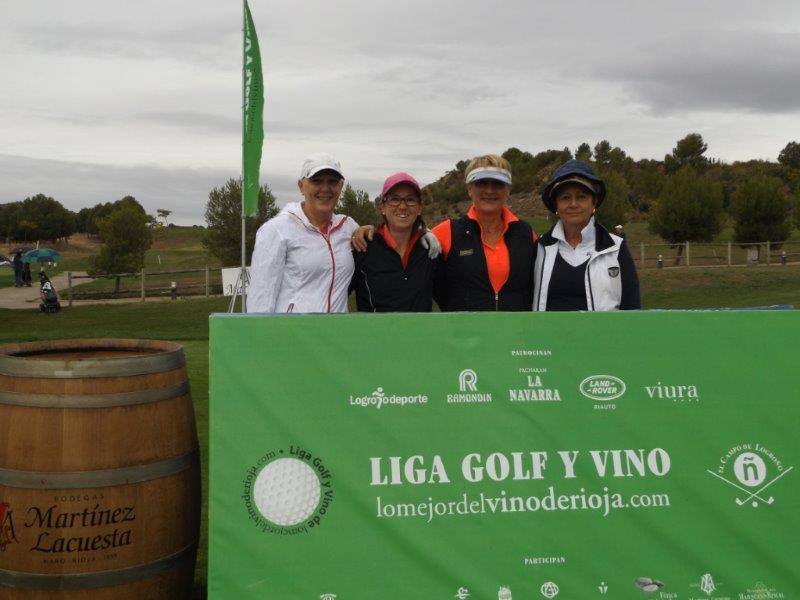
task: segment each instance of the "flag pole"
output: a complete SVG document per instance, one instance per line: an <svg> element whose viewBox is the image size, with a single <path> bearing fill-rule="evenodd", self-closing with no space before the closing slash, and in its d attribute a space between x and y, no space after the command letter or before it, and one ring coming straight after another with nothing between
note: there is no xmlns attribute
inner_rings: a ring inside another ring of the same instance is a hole
<svg viewBox="0 0 800 600"><path fill-rule="evenodd" d="M246 314L246 288L245 284L246 280L246 220L245 197L245 139L246 130L245 91L246 79L245 70L246 66L245 62L246 42L246 0L242 0L242 101L241 105L242 113L242 156L241 179L241 269L239 277L241 294L241 312Z"/></svg>

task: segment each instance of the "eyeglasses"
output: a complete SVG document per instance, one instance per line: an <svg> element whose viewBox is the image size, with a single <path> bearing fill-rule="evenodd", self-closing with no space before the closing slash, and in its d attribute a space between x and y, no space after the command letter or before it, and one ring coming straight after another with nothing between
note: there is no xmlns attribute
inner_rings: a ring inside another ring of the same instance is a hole
<svg viewBox="0 0 800 600"><path fill-rule="evenodd" d="M420 203L420 199L414 196L399 196L392 195L383 199L385 203L392 207L396 207L400 206L401 202L404 202L408 207L412 208L418 206Z"/></svg>

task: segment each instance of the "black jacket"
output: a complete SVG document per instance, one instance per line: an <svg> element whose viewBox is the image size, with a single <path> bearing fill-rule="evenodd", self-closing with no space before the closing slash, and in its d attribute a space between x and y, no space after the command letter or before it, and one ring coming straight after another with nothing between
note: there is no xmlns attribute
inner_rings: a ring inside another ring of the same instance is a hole
<svg viewBox="0 0 800 600"><path fill-rule="evenodd" d="M369 242L366 252L354 252L355 269L350 288L355 291L358 312L430 312L432 308L432 298L437 269L441 270L443 266L441 256L434 260L430 259L427 251L417 238L410 253L407 266L404 268L399 254L387 244L382 235L376 233L373 240Z"/></svg>
<svg viewBox="0 0 800 600"><path fill-rule="evenodd" d="M535 256L532 227L527 223L519 220L510 222L504 237L509 254L510 266L508 279L499 292L495 295L489 276L481 235L479 223L464 214L461 218L450 220L451 232L451 245L445 264L443 288L444 293L435 297L443 311L528 311L532 310L533 271Z"/></svg>

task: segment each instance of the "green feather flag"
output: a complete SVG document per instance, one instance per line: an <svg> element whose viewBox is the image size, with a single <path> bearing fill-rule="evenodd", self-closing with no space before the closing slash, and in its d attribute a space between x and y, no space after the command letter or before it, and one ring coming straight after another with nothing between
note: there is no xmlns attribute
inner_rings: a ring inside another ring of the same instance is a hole
<svg viewBox="0 0 800 600"><path fill-rule="evenodd" d="M255 28L248 4L245 0L244 5L243 81L243 160L242 164L243 190L243 215L254 216L257 212L260 183L259 175L264 134L263 123L264 89L259 45Z"/></svg>

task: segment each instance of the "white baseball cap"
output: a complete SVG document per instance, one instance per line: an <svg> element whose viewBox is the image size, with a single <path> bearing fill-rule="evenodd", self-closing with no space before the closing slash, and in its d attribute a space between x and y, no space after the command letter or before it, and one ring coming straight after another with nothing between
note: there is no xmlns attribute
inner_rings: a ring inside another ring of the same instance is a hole
<svg viewBox="0 0 800 600"><path fill-rule="evenodd" d="M309 178L321 171L326 170L331 170L336 172L340 177L344 178L340 163L335 157L328 153L323 152L319 152L309 155L304 161L301 170L301 179Z"/></svg>

